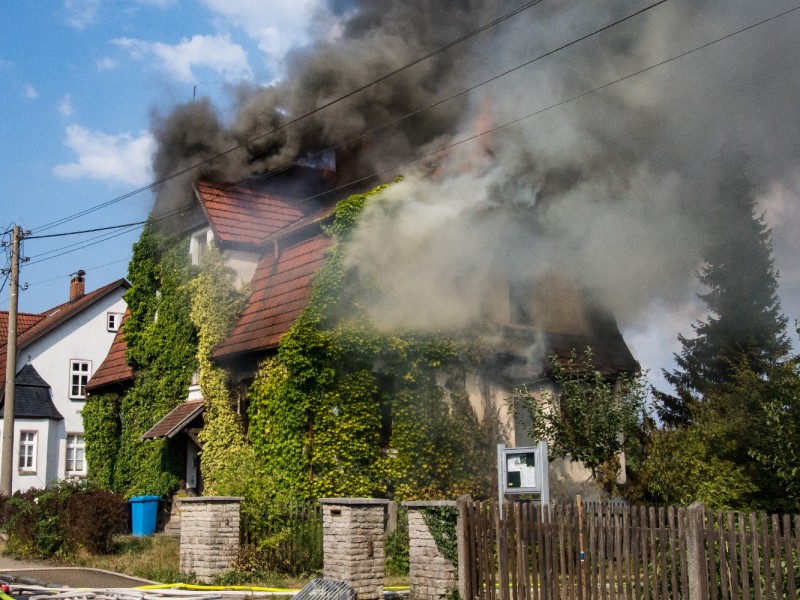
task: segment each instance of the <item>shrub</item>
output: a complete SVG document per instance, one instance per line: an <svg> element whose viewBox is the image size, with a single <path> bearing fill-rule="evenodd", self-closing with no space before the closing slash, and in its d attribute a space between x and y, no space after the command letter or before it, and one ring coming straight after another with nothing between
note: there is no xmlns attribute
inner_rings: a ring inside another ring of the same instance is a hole
<svg viewBox="0 0 800 600"><path fill-rule="evenodd" d="M408 518L407 510L398 510L397 528L387 536L385 544L385 565L386 575L392 577L407 576L410 568Z"/></svg>
<svg viewBox="0 0 800 600"><path fill-rule="evenodd" d="M55 556L66 556L82 547L94 553L110 552L112 548L112 538L125 521L125 500L113 493L90 488L84 481L61 481L46 490L32 489L22 493L18 492L4 503L1 527L8 536L7 550L14 555L45 558Z"/></svg>
<svg viewBox="0 0 800 600"><path fill-rule="evenodd" d="M71 495L65 505L65 538L69 541L71 546L80 546L92 553L99 554L107 554L112 552L114 548L113 539L114 534L119 533L127 520L126 510L127 504L124 498L112 492L104 490L93 490Z"/></svg>

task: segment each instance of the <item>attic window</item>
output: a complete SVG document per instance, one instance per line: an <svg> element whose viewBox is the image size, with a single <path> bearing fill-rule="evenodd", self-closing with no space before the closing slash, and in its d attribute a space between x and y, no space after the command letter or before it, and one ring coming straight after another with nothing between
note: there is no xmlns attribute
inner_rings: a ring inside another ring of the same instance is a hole
<svg viewBox="0 0 800 600"><path fill-rule="evenodd" d="M210 243L213 238L213 233L210 228L205 228L192 234L190 241L190 250L191 260L193 265L199 265L202 257L206 252Z"/></svg>
<svg viewBox="0 0 800 600"><path fill-rule="evenodd" d="M120 313L109 312L107 315L107 331L112 332L117 332L121 325L123 315Z"/></svg>

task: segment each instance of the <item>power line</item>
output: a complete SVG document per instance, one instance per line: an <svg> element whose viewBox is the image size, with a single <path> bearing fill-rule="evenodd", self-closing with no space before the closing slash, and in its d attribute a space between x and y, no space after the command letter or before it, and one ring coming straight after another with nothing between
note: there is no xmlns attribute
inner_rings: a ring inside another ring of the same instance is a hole
<svg viewBox="0 0 800 600"><path fill-rule="evenodd" d="M97 265L90 266L83 269L88 272L98 270L105 267L129 261L131 257L129 255L128 257L114 261ZM40 285L63 279L71 275L73 273L69 273L44 280L42 280L27 284L30 286ZM0 288L0 292L3 290Z"/></svg>
<svg viewBox="0 0 800 600"><path fill-rule="evenodd" d="M640 15L668 1L660 0L629 15L581 37L546 52L487 79L446 97L434 101L422 107L386 123L319 151L306 158L313 160L320 157L333 150L343 147L356 141L390 128L413 116L436 107L502 78L512 73L579 43ZM293 167L300 165L302 161L299 160L269 172L229 186L223 191L230 191L276 175L284 172Z"/></svg>
<svg viewBox="0 0 800 600"><path fill-rule="evenodd" d="M86 215L148 190L214 161L263 138L278 132L311 116L394 76L499 24L542 2L542 0L531 0L520 7L424 55L345 94L291 120L216 155L179 170L169 175L115 198L71 215L35 228L36 231L44 231Z"/></svg>
<svg viewBox="0 0 800 600"><path fill-rule="evenodd" d="M684 57L742 33L783 17L800 9L800 5L734 31L698 46L578 94L574 95L518 118L438 148L418 157L402 162L317 194L301 199L300 201L311 200L358 184L384 174L394 172L398 169L421 161L500 130L592 94ZM503 73L473 87L478 87L525 66L557 51L610 28L666 1L660 1L585 36ZM107 240L122 234L116 234L69 251L73 252ZM153 221L159 221L179 213L185 209L179 209L165 214ZM248 183L276 173L275 171L249 181ZM245 184L241 183L228 187L226 191ZM41 259L30 264L36 264L55 257ZM379 127L378 129L389 127L391 123ZM439 101L435 104L447 101L447 98Z"/></svg>
<svg viewBox="0 0 800 600"><path fill-rule="evenodd" d="M104 231L113 229L117 229L146 223L146 221L139 221L130 223L103 227L85 230L64 232L53 234L32 236L28 236L27 239L39 239L59 237Z"/></svg>
<svg viewBox="0 0 800 600"><path fill-rule="evenodd" d="M592 94L682 58L765 24L783 17L800 9L800 5L724 35L715 39L633 72L621 77L552 104L533 112L449 144L445 145L418 157L402 162L347 183L330 190L302 199L309 200L335 192L387 173L394 173L398 169L421 161L427 158L441 154L459 146L479 138L496 132L518 123Z"/></svg>

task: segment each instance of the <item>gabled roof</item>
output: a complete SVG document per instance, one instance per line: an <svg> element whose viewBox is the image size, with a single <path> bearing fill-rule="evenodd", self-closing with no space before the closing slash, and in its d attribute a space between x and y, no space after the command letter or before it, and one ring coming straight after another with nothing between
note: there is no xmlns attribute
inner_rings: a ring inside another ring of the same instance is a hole
<svg viewBox="0 0 800 600"><path fill-rule="evenodd" d="M229 357L233 355L275 348L309 302L313 275L323 264L326 251L332 242L326 235L319 233L312 237L298 241L289 247L281 248L277 257L271 253L266 255L260 260L252 281L252 292L245 308L227 338L218 345L213 354L215 358Z"/></svg>
<svg viewBox="0 0 800 600"><path fill-rule="evenodd" d="M258 245L266 238L274 235L282 229L295 223L304 217L305 213L298 200L269 194L246 187L212 183L201 180L196 183L197 198L204 210L215 236L222 244L229 243L244 245Z"/></svg>
<svg viewBox="0 0 800 600"><path fill-rule="evenodd" d="M126 344L123 328L125 323L130 315L130 311L128 308L123 316L122 323L114 338L112 344L106 357L87 383L86 388L88 391L93 392L102 387L114 383L121 383L129 381L134 378L134 370L125 362Z"/></svg>
<svg viewBox="0 0 800 600"><path fill-rule="evenodd" d="M63 416L58 411L52 401L49 384L42 378L31 364L27 364L17 373L14 400L14 418L62 420ZM4 398L5 390L3 390L0 408L4 405ZM2 410L0 410L0 419L2 419Z"/></svg>
<svg viewBox="0 0 800 600"><path fill-rule="evenodd" d="M122 278L86 294L73 302L71 301L59 305L38 315L27 315L22 319L18 319L18 327L17 346L18 352L39 339L72 317L101 300L113 292L121 288L128 289L130 284ZM0 349L0 380L5 381L6 345L5 342ZM24 322L27 326L23 331L19 324ZM4 315L7 325L8 313L0 313Z"/></svg>
<svg viewBox="0 0 800 600"><path fill-rule="evenodd" d="M203 412L204 403L203 399L194 399L192 400L186 400L175 408L141 436L141 439L152 439L162 437L172 438L176 435L193 420Z"/></svg>

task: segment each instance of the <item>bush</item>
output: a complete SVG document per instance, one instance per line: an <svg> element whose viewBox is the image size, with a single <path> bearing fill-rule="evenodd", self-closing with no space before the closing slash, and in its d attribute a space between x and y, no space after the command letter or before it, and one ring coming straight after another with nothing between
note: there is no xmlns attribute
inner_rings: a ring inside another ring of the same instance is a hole
<svg viewBox="0 0 800 600"><path fill-rule="evenodd" d="M32 489L22 493L17 492L3 503L1 527L8 537L7 550L13 554L28 557L45 558L55 556L65 557L80 548L96 553L106 553L112 551L112 536L117 533L125 522L125 500L114 493L90 488L84 481L59 481L52 487L44 490Z"/></svg>
<svg viewBox="0 0 800 600"><path fill-rule="evenodd" d="M106 490L94 490L72 495L66 502L64 515L65 525L65 538L70 541L72 546L81 546L93 554L108 554L114 550L113 538L114 534L119 533L127 521L127 504L122 496Z"/></svg>
<svg viewBox="0 0 800 600"><path fill-rule="evenodd" d="M386 575L391 577L408 576L410 565L409 558L409 542L408 519L407 510L399 508L397 518L397 528L387 536L385 544L385 565Z"/></svg>

